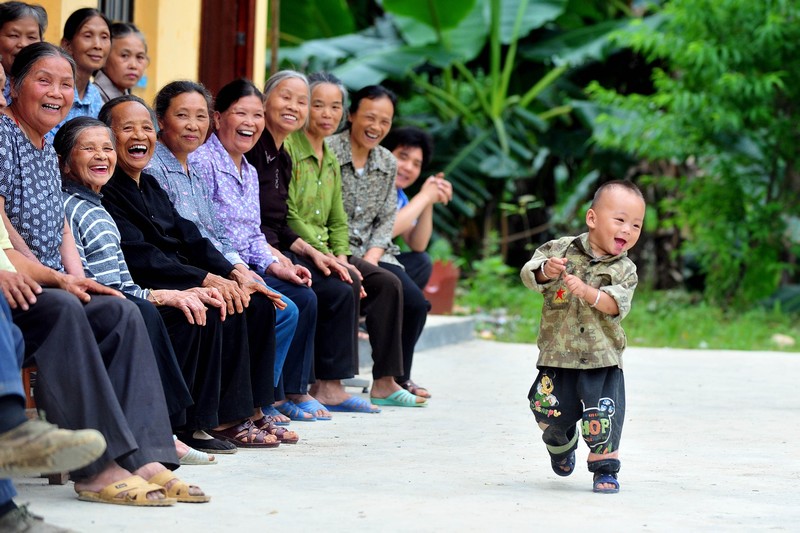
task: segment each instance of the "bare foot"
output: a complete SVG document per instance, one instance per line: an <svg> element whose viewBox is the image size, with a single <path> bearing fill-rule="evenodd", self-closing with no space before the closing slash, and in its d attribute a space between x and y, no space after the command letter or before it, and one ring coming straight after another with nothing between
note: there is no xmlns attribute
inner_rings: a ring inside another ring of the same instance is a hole
<svg viewBox="0 0 800 533"><path fill-rule="evenodd" d="M591 463L597 461L607 459L618 459L619 453L620 452L616 451L608 454L598 454L590 452L587 458L587 462ZM615 485L611 483L601 483L597 485L597 488L603 490L610 489L614 489Z"/></svg>
<svg viewBox="0 0 800 533"><path fill-rule="evenodd" d="M131 477L132 473L124 469L112 461L101 473L86 479L74 482L74 489L76 493L87 492L98 493L108 486L127 478ZM164 499L166 495L161 491L152 491L147 493L146 498L149 500L157 500ZM116 497L122 499L128 492L119 493Z"/></svg>
<svg viewBox="0 0 800 533"><path fill-rule="evenodd" d="M384 399L399 390L403 390L391 375L374 379L370 395L374 398L380 398ZM415 403L420 404L425 403L426 399L415 395Z"/></svg>
<svg viewBox="0 0 800 533"><path fill-rule="evenodd" d="M138 475L146 480L150 480L154 476L159 473L168 470L161 463L153 462L144 465L135 471L134 474ZM193 496L203 496L204 494L201 488L190 484L189 494ZM180 481L179 479L175 478L168 482L164 487L168 491L176 483Z"/></svg>
<svg viewBox="0 0 800 533"><path fill-rule="evenodd" d="M287 395L287 398L296 404L308 401L314 400L316 398L310 394L306 394L298 395L293 394L291 395ZM324 417L328 418L331 417L331 413L324 408L322 409L317 409L313 414L313 416L320 417Z"/></svg>

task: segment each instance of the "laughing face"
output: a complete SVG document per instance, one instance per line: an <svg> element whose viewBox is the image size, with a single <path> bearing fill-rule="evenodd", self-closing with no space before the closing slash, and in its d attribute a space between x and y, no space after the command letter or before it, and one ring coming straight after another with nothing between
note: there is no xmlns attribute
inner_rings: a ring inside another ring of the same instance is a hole
<svg viewBox="0 0 800 533"><path fill-rule="evenodd" d="M375 99L364 98L359 103L356 112L349 115L348 119L351 124L351 143L368 151L376 147L390 131L394 113L394 106L388 97L383 96Z"/></svg>
<svg viewBox="0 0 800 533"><path fill-rule="evenodd" d="M19 91L12 88L11 96L15 115L21 123L38 135L43 136L64 119L71 108L74 98L74 80L72 68L67 60L62 57L44 56L33 64L28 74L24 77Z"/></svg>
<svg viewBox="0 0 800 533"><path fill-rule="evenodd" d="M218 112L214 113L216 133L221 143L231 156L239 156L252 149L264 130L265 124L264 108L260 99L254 95L240 97L222 113Z"/></svg>
<svg viewBox="0 0 800 533"><path fill-rule="evenodd" d="M166 111L159 121L161 142L180 160L195 150L205 141L210 123L208 105L204 96L196 92L186 92L172 98Z"/></svg>
<svg viewBox="0 0 800 533"><path fill-rule="evenodd" d="M132 177L137 179L152 157L156 139L155 128L149 110L139 102L124 102L115 106L111 111L111 126L116 138L118 166Z"/></svg>
<svg viewBox="0 0 800 533"><path fill-rule="evenodd" d="M272 91L264 104L264 109L267 127L274 136L287 136L291 133L298 130L304 126L308 115L309 97L308 87L303 80L296 78L288 78L283 81Z"/></svg>
<svg viewBox="0 0 800 533"><path fill-rule="evenodd" d="M64 174L68 178L97 192L107 183L113 173L116 163L117 157L109 131L104 127L92 127L84 130L79 136L70 154Z"/></svg>
<svg viewBox="0 0 800 533"><path fill-rule="evenodd" d="M621 186L612 186L604 190L593 208L589 209L586 216L586 222L590 229L589 234L589 241L593 252L596 257L608 255L616 256L632 248L640 238L645 212L645 201L635 193Z"/></svg>
<svg viewBox="0 0 800 533"><path fill-rule="evenodd" d="M397 146L392 152L397 160L397 173L395 186L399 189L404 189L412 185L419 177L421 173L423 158L423 152L421 148L408 146Z"/></svg>
<svg viewBox="0 0 800 533"><path fill-rule="evenodd" d="M102 18L96 16L88 19L70 41L62 40L62 47L70 53L75 61L76 65L80 70L90 73L100 69L104 66L111 47L111 37L109 27Z"/></svg>

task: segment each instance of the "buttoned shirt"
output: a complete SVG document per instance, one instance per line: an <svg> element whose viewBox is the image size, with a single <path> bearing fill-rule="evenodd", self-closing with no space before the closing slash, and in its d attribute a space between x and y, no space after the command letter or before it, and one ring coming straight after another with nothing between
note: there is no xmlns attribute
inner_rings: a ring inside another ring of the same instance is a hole
<svg viewBox="0 0 800 533"><path fill-rule="evenodd" d="M13 227L40 262L46 266L58 270L62 270L60 247L65 223L63 204L61 196L61 180L56 152L48 142L42 147L35 147L9 116L0 113L0 194L5 200L5 211Z"/></svg>
<svg viewBox="0 0 800 533"><path fill-rule="evenodd" d="M524 265L521 272L522 281L526 286L543 294L544 299L540 329L537 343L540 353L536 366L581 369L589 369L616 366L622 368L622 354L626 346L626 337L620 321L630 312L632 299L638 280L635 264L627 256L627 252L614 256L595 257L588 240L588 232L575 237L563 237L544 244L536 250L531 260ZM585 300L572 294L563 281L563 276L540 284L536 281L535 274L544 262L551 257L566 258L570 261L568 268L588 285L611 296L617 304L619 312L615 317L589 306Z"/></svg>
<svg viewBox="0 0 800 533"><path fill-rule="evenodd" d="M121 248L121 237L112 217L101 204L101 195L86 187L73 182L69 182L64 185L63 197L67 220L81 257L86 277L92 279L104 285L143 299L148 297L150 291L141 288L132 279Z"/></svg>
<svg viewBox="0 0 800 533"><path fill-rule="evenodd" d="M202 146L190 155L190 164L209 192L210 202L214 209L214 218L232 247L237 251L245 263L249 265L260 274L264 274L269 266L277 260L272 254L260 226L261 220L258 196L258 177L256 169L243 157L241 163L241 174L230 156L216 135L212 134Z"/></svg>
<svg viewBox="0 0 800 533"><path fill-rule="evenodd" d="M342 201L341 175L338 161L325 142L323 142L323 154L321 163L304 132L293 132L286 140L284 146L292 161L292 177L289 187L287 220L290 226L305 241L322 253L338 255L350 255L347 218Z"/></svg>
<svg viewBox="0 0 800 533"><path fill-rule="evenodd" d="M156 179L167 194L174 207L181 216L195 223L203 236L214 244L231 264L245 263L217 215L210 190L199 174L195 164L188 162L188 173L170 150L160 141L156 146L153 157L145 170Z"/></svg>
<svg viewBox="0 0 800 533"><path fill-rule="evenodd" d="M380 248L385 250L380 261L401 266L394 256L399 253L399 249L392 241L392 234L397 208L397 198L395 184L397 165L394 155L382 146L375 147L370 152L362 175L358 174L352 160L352 151L350 139L350 131L347 130L327 138L330 147L338 159L341 169L343 205L348 218L350 248L353 255L362 258L370 248Z"/></svg>
<svg viewBox="0 0 800 533"><path fill-rule="evenodd" d="M288 250L300 236L287 224L288 205L287 203L289 182L291 178L292 164L291 158L283 147L277 147L269 131L265 129L254 148L245 154L247 161L256 169L258 178L261 226L260 227L270 245L280 250Z"/></svg>
<svg viewBox="0 0 800 533"><path fill-rule="evenodd" d="M97 118L104 103L97 87L91 82L89 82L83 99L79 98L77 87L74 92L74 100L72 106L65 119L57 125L49 132L45 135L45 139L50 143L52 143L57 132L66 122L73 118L84 116Z"/></svg>

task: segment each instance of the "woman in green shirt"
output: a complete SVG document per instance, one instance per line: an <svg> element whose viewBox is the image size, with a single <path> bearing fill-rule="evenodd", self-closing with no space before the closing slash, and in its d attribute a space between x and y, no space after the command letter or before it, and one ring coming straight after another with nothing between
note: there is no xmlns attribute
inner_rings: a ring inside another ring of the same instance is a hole
<svg viewBox="0 0 800 533"><path fill-rule="evenodd" d="M354 375L358 368L357 328L360 298L363 292L358 271L348 267L349 248L347 218L342 205L340 168L337 159L324 142L325 137L335 132L342 120L344 92L335 78L317 74L309 77L311 93L310 117L305 130L291 133L284 142L284 147L292 160L292 177L289 187L287 223L298 235L317 250L346 266L351 273L350 280L320 272L313 262L298 256L298 260L311 271L313 280L311 287L317 295L318 307L316 336L315 372L317 380L309 392L331 411L343 411L372 413L381 411L361 398L349 395L340 380Z"/></svg>

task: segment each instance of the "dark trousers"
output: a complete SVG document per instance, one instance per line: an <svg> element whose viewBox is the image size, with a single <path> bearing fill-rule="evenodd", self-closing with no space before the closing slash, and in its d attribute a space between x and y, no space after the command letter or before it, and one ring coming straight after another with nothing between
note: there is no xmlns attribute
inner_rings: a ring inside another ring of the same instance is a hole
<svg viewBox="0 0 800 533"><path fill-rule="evenodd" d="M372 349L373 367L373 378L377 379L388 376L399 377L404 373L402 336L403 330L403 285L399 278L387 269L372 264L360 258L350 256L349 260L361 273L363 278L362 283L368 296L361 301L361 314L366 315L366 324Z"/></svg>
<svg viewBox="0 0 800 533"><path fill-rule="evenodd" d="M618 366L586 370L542 367L528 395L531 409L538 423L549 426L542 435L550 453L558 458L568 455L577 445L576 423L578 425L584 441L592 453L604 454L616 451L619 447L625 412L625 393L623 372Z"/></svg>
<svg viewBox="0 0 800 533"><path fill-rule="evenodd" d="M379 266L394 274L401 281L403 296L402 339L403 361L403 374L397 377L397 382L402 383L411 379L411 371L416 343L421 335L425 325L429 308L429 304L421 290L402 267L390 263L379 262Z"/></svg>
<svg viewBox="0 0 800 533"><path fill-rule="evenodd" d="M181 426L173 425L183 430L207 429L217 427L220 423L218 415L220 402L223 338L223 326L218 308L210 307L206 314L206 326L191 325L181 310L174 307L161 306L157 308L163 320L175 351L180 371L193 399L193 404L186 408L184 422ZM246 389L249 377L245 371L242 383Z"/></svg>
<svg viewBox="0 0 800 533"><path fill-rule="evenodd" d="M432 272L433 263L429 255L425 252L404 252L397 255L396 258L405 268L406 273L410 277L420 290L424 290L430 279Z"/></svg>
<svg viewBox="0 0 800 533"><path fill-rule="evenodd" d="M293 394L306 394L310 380L312 380L314 359L316 322L317 318L317 298L314 292L306 286L302 286L267 275L264 279L267 285L289 298L296 306L298 310L297 325L287 353L277 391L276 398L283 399L286 393ZM292 253L286 256L296 261Z"/></svg>
<svg viewBox="0 0 800 533"><path fill-rule="evenodd" d="M73 479L81 479L98 474L113 460L131 472L150 462L159 462L170 468L176 468L178 463L163 392L156 362L142 317L136 306L124 298L94 295L88 304L83 304L73 295L63 290L47 288L37 298L37 302L28 311L14 310L13 317L23 334L26 348L26 365L36 365L38 369L36 394L38 406L45 411L50 422L67 429L95 428L103 434L107 442L107 449L97 461L73 473Z"/></svg>
<svg viewBox="0 0 800 533"><path fill-rule="evenodd" d="M126 298L137 305L144 321L146 328L155 356L172 428L180 427L186 423L186 410L193 402L189 389L182 373L173 347L173 343L159 309L146 300L126 294ZM188 345L196 344L195 339L198 335L192 329L185 332ZM190 357L197 354L184 354ZM164 309L174 309L166 306Z"/></svg>
<svg viewBox="0 0 800 533"><path fill-rule="evenodd" d="M355 276L352 284L343 281L335 274L326 276L310 261L304 258L298 258L299 263L309 269L312 275L312 289L317 297L317 305L314 370L315 377L322 380L335 380L351 378L358 372L357 330L360 310L360 291L361 283Z"/></svg>
<svg viewBox="0 0 800 533"><path fill-rule="evenodd" d="M239 421L251 415L254 407L270 405L275 401L274 380L275 338L275 308L271 301L265 296L255 293L251 297L250 303L243 314L227 315L223 325L223 345L222 350L219 419L220 423Z"/></svg>

